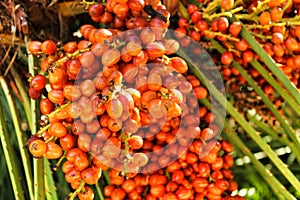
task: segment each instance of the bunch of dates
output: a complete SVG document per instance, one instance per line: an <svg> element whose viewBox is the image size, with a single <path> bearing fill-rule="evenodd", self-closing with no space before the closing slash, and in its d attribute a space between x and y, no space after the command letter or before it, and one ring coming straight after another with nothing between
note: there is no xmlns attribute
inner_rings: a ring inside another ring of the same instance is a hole
<svg viewBox="0 0 300 200"><path fill-rule="evenodd" d="M172 39L168 30L170 14L159 1L127 0L118 1L112 0L103 5L95 3L88 8L93 21L109 25L109 28L98 28L87 24L80 27L83 38L80 42L70 41L60 47L51 40L30 42L28 46L29 52L39 58L40 73L30 78L29 94L31 98L39 101L41 115L40 128L28 142L29 150L34 157L58 160L55 168L61 166L65 179L75 191L68 197L73 200L77 195L80 200L94 199L95 186L102 177L108 185L102 185L103 191L101 199L157 199L162 200L181 199L245 199L238 196L231 195L238 187L229 168L234 164L231 154L233 147L228 141L216 138L220 132L214 114L198 103L198 99L208 98L208 91L193 74L189 73L187 60L175 54L182 46L176 39Z"/></svg>

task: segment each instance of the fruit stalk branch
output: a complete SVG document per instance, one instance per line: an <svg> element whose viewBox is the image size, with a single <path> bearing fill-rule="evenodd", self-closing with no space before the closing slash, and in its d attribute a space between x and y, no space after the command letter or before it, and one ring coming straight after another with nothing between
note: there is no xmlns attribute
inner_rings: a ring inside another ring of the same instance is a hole
<svg viewBox="0 0 300 200"><path fill-rule="evenodd" d="M229 35L225 34L224 34L221 32L216 32L208 30L205 30L204 33L208 33L216 36L220 36L232 41L237 42L241 41L240 40L239 38L233 37Z"/></svg>
<svg viewBox="0 0 300 200"><path fill-rule="evenodd" d="M241 35L252 48L254 51L261 59L266 65L268 68L274 75L283 85L295 100L299 105L300 103L300 95L298 90L291 82L286 75L282 73L282 72L278 67L275 62L265 51L245 27L242 23L242 28ZM234 17L229 20L231 21L237 21Z"/></svg>
<svg viewBox="0 0 300 200"><path fill-rule="evenodd" d="M265 153L270 159L278 169L286 178L297 191L300 192L300 183L299 181L289 169L286 165L277 155L266 142L262 139L257 131L250 125L248 123L234 107L227 100L217 89L210 81L204 81L207 80L207 79L203 73L196 67L190 64L193 62L189 59L189 57L184 52L180 52L181 54L185 56L186 60L189 64L190 69L194 74L202 83L206 83L209 90L211 94L219 103L225 107L226 107L226 110L236 121L249 135L254 141Z"/></svg>
<svg viewBox="0 0 300 200"><path fill-rule="evenodd" d="M223 16L228 17L232 17L232 15L244 9L243 8L241 5L240 7L238 7L230 11L227 11L219 13L209 14L203 13L203 17L204 19L208 19L209 21L213 21L214 19L219 18Z"/></svg>
<svg viewBox="0 0 300 200"><path fill-rule="evenodd" d="M82 179L80 185L72 194L70 194L69 200L74 200L78 194L79 193L84 190L84 187L85 183Z"/></svg>
<svg viewBox="0 0 300 200"><path fill-rule="evenodd" d="M300 143L298 139L297 139L295 135L295 131L291 129L290 125L289 125L279 112L270 99L266 96L264 92L253 79L242 66L235 61L233 61L233 65L240 73L246 80L249 84L261 98L262 100L274 115L276 118L280 123L283 128L285 133L290 137L295 145L299 147ZM213 45L215 46L217 50L221 53L225 52L225 50L217 41L213 40L211 40ZM300 163L300 156L298 153L297 158L297 159Z"/></svg>
<svg viewBox="0 0 300 200"><path fill-rule="evenodd" d="M89 51L90 51L90 48L85 48L87 49L83 49L77 50L74 52L70 54L67 53L66 55L55 62L51 67L59 67L60 64L72 58L77 56L82 53Z"/></svg>

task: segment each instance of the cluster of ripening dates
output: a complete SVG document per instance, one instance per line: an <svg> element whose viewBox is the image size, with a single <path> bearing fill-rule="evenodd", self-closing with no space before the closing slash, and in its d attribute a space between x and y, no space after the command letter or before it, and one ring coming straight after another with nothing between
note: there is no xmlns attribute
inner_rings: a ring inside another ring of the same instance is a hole
<svg viewBox="0 0 300 200"><path fill-rule="evenodd" d="M118 29L98 29L91 25L84 25L79 29L84 39L78 42L69 42L60 48L51 40L30 42L28 46L29 52L41 58L40 67L42 73L30 78L29 96L33 99L40 99L40 111L42 115L41 128L28 142L29 150L34 157L44 157L48 159L59 159L56 166L62 165L62 170L65 174L65 179L76 192L70 195L70 199L77 195L80 200L94 199L94 193L91 186L98 182L103 171L109 170L110 184L104 187L104 195L109 199L165 199L244 199L238 196L232 197L231 193L238 187L229 168L233 165L233 159L230 153L234 150L228 141L214 139L219 132L217 125L211 125L216 117L204 107L198 105L198 99L206 98L208 93L196 77L187 73L188 66L185 60L173 54L181 47L178 41L173 39L167 39L166 34L169 21L169 14L160 3L153 1L130 0L128 1L107 1L106 5L96 4L90 6L89 12L93 20L110 25ZM131 29L121 33L120 29Z"/></svg>
<svg viewBox="0 0 300 200"><path fill-rule="evenodd" d="M300 2L296 0L292 1L282 1L278 0L262 1L247 1L238 3L232 0L222 0L218 9L215 1L210 1L202 2L201 8L194 4L189 4L187 7L188 18L181 17L178 21L178 28L175 30L185 35L189 35L193 40L201 42L210 41L206 39L212 38L218 41L227 51L218 56L218 52L212 57L217 64L218 63L224 79L230 86L231 90L235 91L239 91L241 85L247 84L245 79L232 64L233 60L237 61L241 65L248 70L250 74L262 87L264 91L280 110L281 100L274 95L274 89L260 74L250 63L254 59L259 61L264 67L264 64L255 53L251 47L241 35L242 25L243 21L244 27L250 32L264 49L269 56L273 58L277 65L299 89L300 49L300 29L299 18ZM234 9L238 9L238 12L234 11L235 18L241 21L230 22L229 17L225 13L233 12ZM212 18L207 17L207 8L211 8L215 11L209 15L217 17Z"/></svg>

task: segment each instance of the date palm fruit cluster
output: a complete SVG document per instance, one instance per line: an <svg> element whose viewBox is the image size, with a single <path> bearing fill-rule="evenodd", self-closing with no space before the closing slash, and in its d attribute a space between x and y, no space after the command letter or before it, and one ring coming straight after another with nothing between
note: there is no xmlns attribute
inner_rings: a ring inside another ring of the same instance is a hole
<svg viewBox="0 0 300 200"><path fill-rule="evenodd" d="M71 199L78 194L79 200L94 199L93 186L100 180L102 173L108 173L109 185L103 186L106 199L200 199L245 199L238 196L231 196L232 192L237 189L237 185L229 168L233 165L233 159L230 154L234 149L228 141L216 139L220 131L215 122L215 115L199 104L197 99L205 99L209 94L194 75L188 73L188 65L184 59L174 54L181 46L186 46L188 39L178 41L170 38L167 29L169 25L169 13L159 1L127 0L117 1L111 0L104 4L94 4L89 6L89 13L93 21L108 25L112 28L97 28L88 24L81 26L80 31L84 39L78 42L70 41L60 48L51 40L29 42L28 51L40 58L40 73L31 78L29 94L32 99L40 99L41 128L28 142L30 153L37 158L58 159L56 167L61 164L66 180L75 191L70 197Z"/></svg>
<svg viewBox="0 0 300 200"><path fill-rule="evenodd" d="M262 1L250 1L236 2L232 0L222 0L219 5L218 1L197 1L201 4L189 4L183 12L186 13L178 21L178 28L175 30L184 35L188 35L194 40L202 44L204 48L209 49L214 48L210 42L211 38L217 41L225 48L225 52L212 54L215 62L219 66L226 84L228 91L234 95L236 99L236 106L243 110L245 106L252 108L256 108L262 107L260 111L266 115L261 99L257 97L256 93L246 90L247 94L242 94L246 91L241 90L241 85L247 85L246 81L236 68L232 65L234 60L245 68L257 83L261 85L265 93L273 102L280 111L283 100L274 93L274 89L258 71L252 66L252 61L256 60L265 67L265 63L259 58L251 47L241 35L242 23L244 23L243 27L248 30L268 54L275 61L277 66L283 71L294 85L299 89L300 49L299 36L300 38L299 8L300 4L299 1L282 1L278 0Z"/></svg>

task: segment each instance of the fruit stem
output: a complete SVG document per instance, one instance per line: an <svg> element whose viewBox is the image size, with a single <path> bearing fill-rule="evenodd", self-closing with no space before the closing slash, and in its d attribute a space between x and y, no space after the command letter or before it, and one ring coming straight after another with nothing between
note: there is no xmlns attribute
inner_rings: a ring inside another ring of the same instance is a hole
<svg viewBox="0 0 300 200"><path fill-rule="evenodd" d="M41 199L45 199L45 194L44 167L44 162L40 159L33 159L33 171L34 169L33 177L33 181L34 185L32 186L28 185L29 188L33 187L34 189L34 195L33 193L31 197L30 195L30 199L36 199L34 200ZM38 125L37 121L39 113L39 108L37 105L37 101L30 99L32 125L31 128L31 132L32 136L37 131ZM33 54L30 54L27 48L28 56L28 68L29 72L33 77L36 73L35 62ZM28 47L28 38L26 35L25 40Z"/></svg>
<svg viewBox="0 0 300 200"><path fill-rule="evenodd" d="M281 22L286 22L299 21L300 19L300 15L296 15L295 17L291 18L285 18L281 19Z"/></svg>
<svg viewBox="0 0 300 200"><path fill-rule="evenodd" d="M92 1L82 0L82 3L88 5L89 6L94 4L97 3L93 0Z"/></svg>
<svg viewBox="0 0 300 200"><path fill-rule="evenodd" d="M162 62L164 65L168 65L170 63L170 59L167 55L163 55L162 58Z"/></svg>
<svg viewBox="0 0 300 200"><path fill-rule="evenodd" d="M266 0L261 2L259 1L258 0L258 5L253 9L254 11L249 15L252 16L256 16L263 11L269 9L269 6L265 4L267 3L271 0Z"/></svg>
<svg viewBox="0 0 300 200"><path fill-rule="evenodd" d="M100 188L99 183L100 182L96 183L96 189L99 196L99 199L101 200L105 200L105 198L102 191L101 186Z"/></svg>
<svg viewBox="0 0 300 200"><path fill-rule="evenodd" d="M123 46L125 46L126 42L124 41L122 42L118 41L114 41L116 42L112 42L109 46L114 49L117 49Z"/></svg>
<svg viewBox="0 0 300 200"><path fill-rule="evenodd" d="M50 124L49 124L47 125L41 129L35 134L31 134L34 135L40 135L46 131L46 129L47 131L50 126ZM51 139L51 138L50 137L50 139Z"/></svg>
<svg viewBox="0 0 300 200"><path fill-rule="evenodd" d="M238 42L241 40L239 39L226 34L224 34L221 32L216 32L208 30L205 30L204 33L207 33L212 34L216 36L220 36L232 41L237 42Z"/></svg>
<svg viewBox="0 0 300 200"><path fill-rule="evenodd" d="M259 39L265 40L263 41L270 39L268 40L272 39L272 36L266 36L261 34L255 33L252 31L249 32L256 37L261 38Z"/></svg>
<svg viewBox="0 0 300 200"><path fill-rule="evenodd" d="M106 171L103 171L103 175L105 180L108 186L109 184L110 186L110 179L108 174L108 170L104 170Z"/></svg>
<svg viewBox="0 0 300 200"><path fill-rule="evenodd" d="M67 153L67 151L64 151L63 155L61 156L59 160L53 168L54 171L57 171L58 168L62 162L65 158Z"/></svg>
<svg viewBox="0 0 300 200"><path fill-rule="evenodd" d="M67 53L65 56L58 60L51 66L50 67L50 68L57 67L59 68L59 65L64 62L74 57L79 55L80 54L85 52L90 51L91 48L85 48L87 49L83 49L77 50L74 52L70 54Z"/></svg>
<svg viewBox="0 0 300 200"><path fill-rule="evenodd" d="M234 3L233 7L237 7L239 5L243 4L243 0L236 0Z"/></svg>
<svg viewBox="0 0 300 200"><path fill-rule="evenodd" d="M165 170L165 176L167 177L168 181L171 181L171 177L169 171L167 170Z"/></svg>
<svg viewBox="0 0 300 200"><path fill-rule="evenodd" d="M84 190L84 187L85 183L82 179L80 185L72 194L71 192L69 200L74 200L78 194L79 193Z"/></svg>
<svg viewBox="0 0 300 200"><path fill-rule="evenodd" d="M58 113L60 111L65 108L70 104L71 104L71 101L68 101L66 104L62 105L58 108L52 112L46 115L50 118L50 117L54 117L54 115Z"/></svg>
<svg viewBox="0 0 300 200"><path fill-rule="evenodd" d="M203 18L205 14L206 15L209 16L211 12L215 10L215 8L219 6L221 4L221 0L213 0L212 2L208 4L208 5L203 11Z"/></svg>
<svg viewBox="0 0 300 200"><path fill-rule="evenodd" d="M129 148L130 146L128 141L129 137L128 136L125 132L123 128L121 131L121 137L124 141L125 149L124 148L125 154L125 156L129 158L131 157L129 153ZM127 161L123 163L124 165L124 173L127 174L127 170L128 172L127 167L128 163Z"/></svg>
<svg viewBox="0 0 300 200"><path fill-rule="evenodd" d="M52 140L56 137L52 136L47 140L44 142L47 144L52 141Z"/></svg>
<svg viewBox="0 0 300 200"><path fill-rule="evenodd" d="M288 0L285 6L283 7L282 12L282 13L286 13L285 12L289 7L292 3L292 0Z"/></svg>
<svg viewBox="0 0 300 200"><path fill-rule="evenodd" d="M205 18L209 20L209 21L213 21L214 19L219 18L222 16L228 17L232 17L233 14L238 12L244 9L243 8L241 5L240 7L238 7L230 11L227 11L219 13L215 13L210 15L210 14L203 13L203 18Z"/></svg>
<svg viewBox="0 0 300 200"><path fill-rule="evenodd" d="M277 23L272 23L267 25L253 24L247 25L243 25L248 29L257 29L255 28L264 29L269 29L274 26L287 26L300 25L300 21L292 21L286 20L288 21L285 21Z"/></svg>
<svg viewBox="0 0 300 200"><path fill-rule="evenodd" d="M240 19L245 20L252 21L256 23L258 23L259 18L256 16L252 16L248 14L235 14L235 16L238 20L242 20Z"/></svg>

